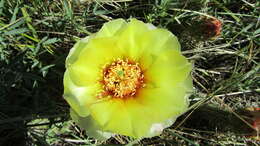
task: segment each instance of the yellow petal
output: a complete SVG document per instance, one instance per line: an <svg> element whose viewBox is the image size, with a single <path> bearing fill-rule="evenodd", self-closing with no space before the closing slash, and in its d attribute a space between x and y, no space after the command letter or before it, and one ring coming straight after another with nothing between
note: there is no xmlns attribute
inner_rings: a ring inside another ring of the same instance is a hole
<svg viewBox="0 0 260 146"><path fill-rule="evenodd" d="M143 105L143 106L147 106L152 113L154 113L153 117L153 122L155 123L162 122L166 119L172 118L174 117L176 118L181 114L187 110L188 104L188 99L186 95L186 89L182 86L177 85L179 86L164 87L148 88L143 89L140 93L138 101L142 101Z"/></svg>
<svg viewBox="0 0 260 146"><path fill-rule="evenodd" d="M153 28L155 29L149 29L148 25L142 22L135 19L132 19L124 30L119 34L118 47L122 49L127 56L130 57L131 60L139 62L143 68L144 70L152 64L155 57L162 51L166 49L173 49L180 50L180 45L177 38L169 31L162 29Z"/></svg>
<svg viewBox="0 0 260 146"><path fill-rule="evenodd" d="M134 100L129 100L125 101L122 99L112 99L106 102L101 102L91 106L91 114L96 121L101 125L103 130L130 136L134 137L139 138L145 135L149 129L151 125L151 121L143 118L145 116L146 118L150 115L146 113L148 113L153 114L146 110L146 107L142 107L142 105L141 105Z"/></svg>
<svg viewBox="0 0 260 146"><path fill-rule="evenodd" d="M179 83L179 86L182 86L184 89L185 87L185 89L187 93L187 94L191 94L193 91L193 87L192 78L193 77L189 76L181 83Z"/></svg>
<svg viewBox="0 0 260 146"><path fill-rule="evenodd" d="M99 100L101 101L95 100L97 101L92 103L94 104L90 104L90 106L91 114L96 121L103 127L109 122L110 118L113 113L114 110L116 106L116 103L111 100Z"/></svg>
<svg viewBox="0 0 260 146"><path fill-rule="evenodd" d="M130 116L125 106L123 101L120 99L110 99L110 100L103 102L97 102L96 104L92 104L90 107L92 116L101 126L103 130L126 135L130 136L135 137L134 132L133 134L133 129L131 121L131 114Z"/></svg>
<svg viewBox="0 0 260 146"><path fill-rule="evenodd" d="M143 48L147 48L147 52L148 51L152 53L157 55L160 52L166 49L173 49L180 50L180 45L177 38L169 31L168 30L156 28L156 29L151 30L144 33L143 35L144 36L140 38L140 42L139 42L141 47Z"/></svg>
<svg viewBox="0 0 260 146"><path fill-rule="evenodd" d="M149 131L149 130L154 122L155 116L153 112L154 111L151 111L149 107L145 105L147 103L139 101L133 98L133 99L128 100L126 104L125 103L125 108L129 117L130 122L131 120L132 129L132 133L133 137L138 138L146 137L148 135Z"/></svg>
<svg viewBox="0 0 260 146"><path fill-rule="evenodd" d="M133 130L131 118L131 114L130 116L126 108L123 101L117 100L113 100L113 106L111 111L112 113L109 118L110 118L108 123L105 125L104 126L104 130L106 130L118 133L125 135L128 135L134 137L132 130L133 132Z"/></svg>
<svg viewBox="0 0 260 146"><path fill-rule="evenodd" d="M97 38L102 37L110 37L115 35L113 34L115 34L119 31L120 31L121 28L125 27L127 23L126 24L125 20L121 19L115 19L117 20L110 21L104 24L101 29L96 35L95 37Z"/></svg>
<svg viewBox="0 0 260 146"><path fill-rule="evenodd" d="M90 111L89 113L88 105L87 107L86 105L91 98L97 93L98 89L95 85L87 87L80 87L76 85L72 82L68 71L66 71L64 75L64 95L63 95L66 100L70 105L72 109L76 111L79 115L84 117L85 116L89 115Z"/></svg>
<svg viewBox="0 0 260 146"><path fill-rule="evenodd" d="M155 85L160 87L162 86L166 86L170 87L182 82L183 81L189 76L192 67L185 57L181 55L181 53L177 50L171 49L167 49L158 55L158 56L152 65L147 70L144 74L146 79L149 84L155 84Z"/></svg>
<svg viewBox="0 0 260 146"><path fill-rule="evenodd" d="M82 128L86 130L86 134L90 137L92 137L96 139L102 140L106 140L112 136L114 135L114 134L106 132L101 131L101 129L100 127L94 119L90 116L82 117L77 114L73 109L70 109L70 115L73 120Z"/></svg>
<svg viewBox="0 0 260 146"><path fill-rule="evenodd" d="M113 61L118 58L122 58L122 52L116 46L116 38L96 38L90 40L87 46L79 55L78 59L75 63L68 66L68 69L70 73L71 78L76 85L83 86L91 85L98 82L99 82L102 76L102 72L105 65L109 64Z"/></svg>
<svg viewBox="0 0 260 146"><path fill-rule="evenodd" d="M79 55L83 49L85 49L87 45L90 38L89 36L83 39L78 41L73 47L70 51L66 59L66 67L70 64L72 64L78 59Z"/></svg>
<svg viewBox="0 0 260 146"><path fill-rule="evenodd" d="M157 123L163 123L167 119L174 119L184 112L185 112L188 106L188 102L186 94L186 88L183 86L178 86L170 88L168 87L162 88L146 88L142 89L137 97L129 97L129 99L112 99L108 101L100 102L96 104L91 105L91 114L96 121L100 124L103 130L121 134L126 135L137 138L141 138L153 134L157 134L160 132L152 132L150 131L152 124Z"/></svg>
<svg viewBox="0 0 260 146"><path fill-rule="evenodd" d="M139 62L144 70L146 70L149 66L153 64L153 63L161 52L166 50L169 49L180 50L180 45L177 38L169 31L164 29L155 29L148 31L142 35L144 36L142 37L141 37L139 42L137 42L142 50L145 50L141 55L138 62Z"/></svg>
<svg viewBox="0 0 260 146"><path fill-rule="evenodd" d="M118 41L117 45L129 58L130 59L134 61L138 60L138 59L142 54L144 50L143 49L140 45L141 38L146 36L142 35L149 30L147 25L141 21L135 19L131 19L127 26L125 27L123 31L118 34Z"/></svg>

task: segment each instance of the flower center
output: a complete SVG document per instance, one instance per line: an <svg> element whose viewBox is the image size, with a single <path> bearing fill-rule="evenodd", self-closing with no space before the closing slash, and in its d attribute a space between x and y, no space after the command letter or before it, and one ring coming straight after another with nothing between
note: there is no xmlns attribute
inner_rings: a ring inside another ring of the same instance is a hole
<svg viewBox="0 0 260 146"><path fill-rule="evenodd" d="M104 88L105 92L115 97L123 98L126 97L133 96L136 94L137 90L143 86L144 78L144 76L140 67L138 63L134 63L127 60L118 59L111 64L107 66L106 67L103 72L103 78Z"/></svg>

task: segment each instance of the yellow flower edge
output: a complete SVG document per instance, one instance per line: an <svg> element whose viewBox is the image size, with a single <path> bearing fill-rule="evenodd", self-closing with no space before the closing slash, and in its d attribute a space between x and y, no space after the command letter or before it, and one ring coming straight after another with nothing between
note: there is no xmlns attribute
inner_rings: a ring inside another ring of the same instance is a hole
<svg viewBox="0 0 260 146"><path fill-rule="evenodd" d="M147 24L135 19L131 19L129 23L122 19L116 19L104 24L100 31L77 42L70 52L66 60L66 70L64 76L64 97L71 107L71 116L74 121L87 131L89 131L88 135L97 138L101 137L106 138L115 134L119 134L139 138L150 137L160 134L164 128L169 127L179 115L183 114L187 109L189 104L188 97L192 91L193 86L190 74L192 66L180 52L180 45L177 39L172 33L165 29L157 28L151 24Z"/></svg>

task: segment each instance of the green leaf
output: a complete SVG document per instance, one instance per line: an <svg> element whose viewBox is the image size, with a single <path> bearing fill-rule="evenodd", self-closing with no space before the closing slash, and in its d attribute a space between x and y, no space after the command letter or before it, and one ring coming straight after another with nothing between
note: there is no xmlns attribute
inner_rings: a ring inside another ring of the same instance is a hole
<svg viewBox="0 0 260 146"><path fill-rule="evenodd" d="M20 25L24 24L25 20L23 18L19 18L21 19L17 20L17 22L16 22L8 28L13 29L20 26ZM14 22L13 20L12 24Z"/></svg>
<svg viewBox="0 0 260 146"><path fill-rule="evenodd" d="M4 35L15 35L23 33L28 32L28 29L26 28L18 28L20 29L16 29L9 31L5 32Z"/></svg>
<svg viewBox="0 0 260 146"><path fill-rule="evenodd" d="M18 8L19 4L17 4L13 12L12 19L11 17L10 23L14 22L16 20L16 16L18 12L19 8L19 6Z"/></svg>
<svg viewBox="0 0 260 146"><path fill-rule="evenodd" d="M66 14L68 17L68 18L72 19L73 17L73 12L69 3L67 0L63 0L63 3Z"/></svg>
<svg viewBox="0 0 260 146"><path fill-rule="evenodd" d="M3 15L4 2L4 0L1 0L0 3L0 15Z"/></svg>
<svg viewBox="0 0 260 146"><path fill-rule="evenodd" d="M49 69L53 67L54 66L56 65L54 64L50 64L52 65L48 65L40 69L41 74L42 72L42 74L44 78L47 74Z"/></svg>
<svg viewBox="0 0 260 146"><path fill-rule="evenodd" d="M23 16L24 16L26 22L29 29L33 34L34 37L37 38L38 38L37 35L37 33L34 27L33 26L32 24L31 26L32 20L32 19L28 13L25 7L21 8Z"/></svg>
<svg viewBox="0 0 260 146"><path fill-rule="evenodd" d="M43 45L47 45L55 43L60 41L60 39L56 38L53 38L49 39L44 42L43 41Z"/></svg>

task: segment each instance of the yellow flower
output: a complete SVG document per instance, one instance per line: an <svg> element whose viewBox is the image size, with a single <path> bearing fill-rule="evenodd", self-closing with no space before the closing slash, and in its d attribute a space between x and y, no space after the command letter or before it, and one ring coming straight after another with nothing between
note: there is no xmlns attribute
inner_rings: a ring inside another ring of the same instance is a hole
<svg viewBox="0 0 260 146"><path fill-rule="evenodd" d="M64 97L71 107L71 116L90 136L98 138L107 137L111 136L111 133L120 134L138 138L148 137L160 134L164 128L168 127L174 122L176 118L187 110L188 104L188 96L192 89L192 81L190 75L192 67L185 57L181 55L180 49L180 45L176 37L170 32L164 29L157 28L151 24L147 24L132 18L129 23L121 19L117 19L104 24L100 31L95 34L81 40L77 42L68 55L66 62L66 71L64 77Z"/></svg>

